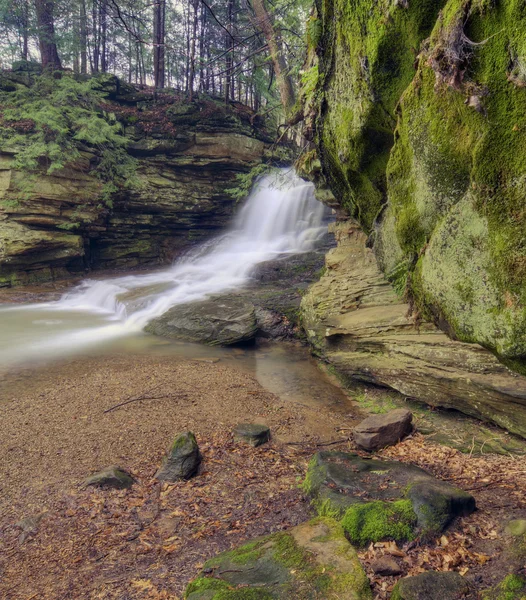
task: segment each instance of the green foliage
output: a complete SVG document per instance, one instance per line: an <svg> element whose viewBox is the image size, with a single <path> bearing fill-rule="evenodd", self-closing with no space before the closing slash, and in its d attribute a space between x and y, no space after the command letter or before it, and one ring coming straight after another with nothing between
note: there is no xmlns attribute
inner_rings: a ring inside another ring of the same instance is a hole
<svg viewBox="0 0 526 600"><path fill-rule="evenodd" d="M526 581L524 578L514 574L508 574L498 585L482 594L483 600L524 600L526 597Z"/></svg>
<svg viewBox="0 0 526 600"><path fill-rule="evenodd" d="M9 93L0 93L0 104L2 108L2 118L0 122L0 132L4 146L15 149L17 153L14 166L27 172L42 168L50 175L80 158L82 147L92 150L100 159L94 170L103 185L103 194L107 204L112 193L122 186L136 185L135 171L137 162L124 150L127 142L123 134L122 126L100 108L100 103L103 99L96 77L85 81L78 81L70 76L64 75L57 79L49 76L37 77L34 85ZM26 180L26 190L22 189L20 193L29 193L32 189L30 180Z"/></svg>
<svg viewBox="0 0 526 600"><path fill-rule="evenodd" d="M249 172L245 174L241 173L237 175L235 180L237 184L235 187L226 189L225 192L237 201L240 201L246 198L252 189L258 177L259 177L270 172L274 168L269 164L265 163L261 163L252 168Z"/></svg>
<svg viewBox="0 0 526 600"><path fill-rule="evenodd" d="M342 525L351 542L363 546L373 542L390 539L398 541L405 541L413 538L413 529L417 520L410 500L400 500L393 502L376 501L353 505L348 508L342 520Z"/></svg>

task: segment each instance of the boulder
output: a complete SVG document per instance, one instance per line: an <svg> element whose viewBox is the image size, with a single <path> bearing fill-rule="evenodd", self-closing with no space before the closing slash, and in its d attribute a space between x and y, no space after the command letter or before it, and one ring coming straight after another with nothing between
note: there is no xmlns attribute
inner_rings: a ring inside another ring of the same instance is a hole
<svg viewBox="0 0 526 600"><path fill-rule="evenodd" d="M186 432L178 434L170 447L162 464L155 477L161 481L174 482L183 479L188 479L195 475L201 461L201 457L196 439L192 432Z"/></svg>
<svg viewBox="0 0 526 600"><path fill-rule="evenodd" d="M252 446L257 447L269 441L270 439L270 428L264 425L242 423L237 425L234 430L234 437L235 441L240 441L248 443Z"/></svg>
<svg viewBox="0 0 526 600"><path fill-rule="evenodd" d="M254 338L257 328L254 306L248 301L232 296L223 296L193 303L174 306L164 314L150 322L144 330L150 333L165 337L212 345L230 345L250 340Z"/></svg>
<svg viewBox="0 0 526 600"><path fill-rule="evenodd" d="M436 478L419 467L401 462L365 459L353 454L338 452L319 452L310 462L303 488L320 514L329 514L340 519L348 537L354 543L362 545L387 539L403 541L413 539L418 536L429 538L437 535L457 516L470 514L476 507L474 498L470 494Z"/></svg>
<svg viewBox="0 0 526 600"><path fill-rule="evenodd" d="M372 415L361 422L354 430L353 434L356 444L362 448L370 451L375 450L398 443L401 439L412 431L412 413L404 409L396 409L384 414Z"/></svg>
<svg viewBox="0 0 526 600"><path fill-rule="evenodd" d="M84 485L87 486L93 486L106 488L123 489L131 487L135 480L129 473L117 466L110 466L92 475L85 480Z"/></svg>
<svg viewBox="0 0 526 600"><path fill-rule="evenodd" d="M428 571L413 577L401 579L394 588L391 596L391 600L459 600L465 597L470 592L471 588L468 582L457 572L442 572Z"/></svg>
<svg viewBox="0 0 526 600"><path fill-rule="evenodd" d="M198 578L189 584L184 597L188 600L219 600L225 598L247 598L263 600L298 600L308 598L314 600L371 600L372 596L368 580L354 549L345 538L343 531L336 521L326 518L320 518L285 531L257 539L232 551L221 554L207 562Z"/></svg>

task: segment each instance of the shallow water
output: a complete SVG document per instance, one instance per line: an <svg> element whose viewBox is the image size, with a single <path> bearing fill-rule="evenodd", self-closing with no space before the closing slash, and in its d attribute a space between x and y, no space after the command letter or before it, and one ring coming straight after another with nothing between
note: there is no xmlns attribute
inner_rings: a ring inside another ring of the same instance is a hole
<svg viewBox="0 0 526 600"><path fill-rule="evenodd" d="M291 171L283 170L276 175L263 178L240 211L230 231L200 246L168 268L144 274L85 281L65 293L60 300L35 304L14 304L0 306L0 373L3 388L22 385L36 377L43 381L64 374L73 376L67 364L80 357L146 354L172 357L176 360L183 359L217 360L253 375L268 390L286 401L312 406L331 403L345 406L345 396L327 380L305 348L292 344L267 344L244 349L214 348L164 340L142 333L144 325L174 305L201 299L216 293L239 288L249 282L252 271L260 263L282 256L310 251L326 231L327 209L314 199L313 186L302 181Z"/></svg>
<svg viewBox="0 0 526 600"><path fill-rule="evenodd" d="M15 366L41 359L59 359L105 345L119 339L139 337L148 322L164 313L174 305L197 301L218 293L238 289L250 281L251 274L258 264L282 256L310 251L326 231L327 209L314 198L313 186L297 177L292 171L282 170L275 174L264 177L256 186L237 216L231 229L221 236L201 245L187 255L181 258L170 268L145 274L95 280L88 279L66 293L58 301L38 304L3 306L0 310L0 367Z"/></svg>

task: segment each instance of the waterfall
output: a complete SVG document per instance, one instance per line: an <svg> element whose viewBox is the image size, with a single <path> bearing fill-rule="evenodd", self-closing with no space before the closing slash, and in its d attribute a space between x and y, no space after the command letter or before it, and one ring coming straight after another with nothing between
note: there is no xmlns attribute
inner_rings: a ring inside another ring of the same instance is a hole
<svg viewBox="0 0 526 600"><path fill-rule="evenodd" d="M56 302L21 306L13 306L0 309L0 330L10 320L11 325L0 341L0 364L7 362L14 357L73 351L108 340L140 332L149 321L161 315L174 305L196 301L221 292L235 290L248 283L256 264L281 256L309 251L326 230L324 226L325 207L314 198L312 184L304 182L290 170L281 170L259 180L237 216L230 231L200 246L177 261L171 268L144 275L132 275L104 280L87 279ZM16 322L23 331L17 331Z"/></svg>

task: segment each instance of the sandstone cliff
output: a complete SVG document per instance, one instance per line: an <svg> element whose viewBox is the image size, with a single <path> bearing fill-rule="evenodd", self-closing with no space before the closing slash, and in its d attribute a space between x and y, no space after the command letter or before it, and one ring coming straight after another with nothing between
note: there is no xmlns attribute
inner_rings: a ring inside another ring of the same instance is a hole
<svg viewBox="0 0 526 600"><path fill-rule="evenodd" d="M36 110L30 110L31 118L13 122L2 119L0 143L0 287L53 279L57 277L83 273L90 269L134 267L168 262L191 244L220 230L232 214L236 201L228 190L237 186L236 175L248 172L266 158L270 143L263 127L246 108L240 105L227 106L212 99L200 99L190 103L171 92L159 95L124 84L112 76L100 76L94 86L101 103L99 125L106 127L108 122L122 137L127 155L135 159L134 186L112 184L109 193L100 177L101 153L96 144L79 144L77 155L62 167L51 172L41 160L36 170L16 169L16 162L19 150L7 128L17 128L20 135L30 135L38 121ZM30 74L4 73L0 78L2 108L9 104L11 96L34 86L36 79Z"/></svg>
<svg viewBox="0 0 526 600"><path fill-rule="evenodd" d="M314 345L339 371L355 379L386 386L435 405L453 407L497 423L526 436L526 382L501 364L526 375L526 78L525 13L522 1L449 0L353 1L318 1L309 23L309 58L303 81L306 133L313 145L299 162L304 174L317 182L322 196L351 220L341 226L352 233L340 234L340 249L327 257L327 274L303 301L304 321ZM335 197L328 200L327 186Z"/></svg>

